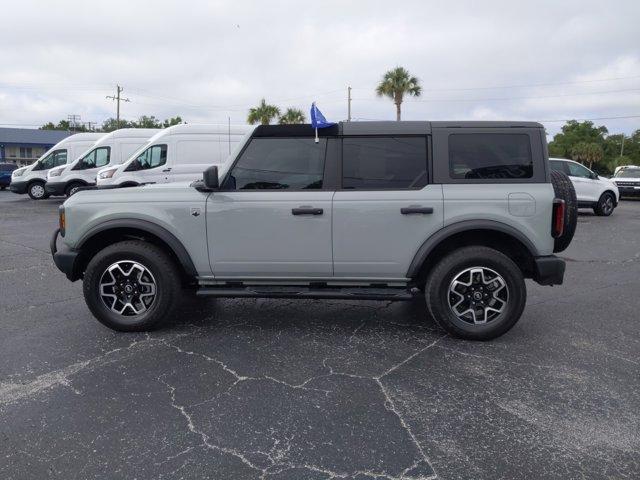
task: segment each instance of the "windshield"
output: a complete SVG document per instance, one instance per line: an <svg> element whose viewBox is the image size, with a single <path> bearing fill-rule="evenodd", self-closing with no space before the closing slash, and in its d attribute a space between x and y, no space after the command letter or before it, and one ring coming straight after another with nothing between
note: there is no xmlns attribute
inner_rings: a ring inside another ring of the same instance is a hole
<svg viewBox="0 0 640 480"><path fill-rule="evenodd" d="M628 169L620 170L615 176L615 178L640 178L640 168L635 168L637 169Z"/></svg>
<svg viewBox="0 0 640 480"><path fill-rule="evenodd" d="M43 170L50 169L57 166L66 164L67 160L67 152L66 148L61 150L57 150L52 152L37 162L33 170Z"/></svg>

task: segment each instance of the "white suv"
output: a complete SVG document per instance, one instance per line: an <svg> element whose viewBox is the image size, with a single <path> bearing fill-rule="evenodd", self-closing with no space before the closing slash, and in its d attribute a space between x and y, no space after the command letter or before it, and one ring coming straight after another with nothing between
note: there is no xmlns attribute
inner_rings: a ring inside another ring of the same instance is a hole
<svg viewBox="0 0 640 480"><path fill-rule="evenodd" d="M549 158L551 169L562 172L569 176L575 188L579 208L592 208L596 215L605 216L611 215L618 204L620 195L617 185L611 180L600 176L583 165L577 162L571 160L555 158Z"/></svg>

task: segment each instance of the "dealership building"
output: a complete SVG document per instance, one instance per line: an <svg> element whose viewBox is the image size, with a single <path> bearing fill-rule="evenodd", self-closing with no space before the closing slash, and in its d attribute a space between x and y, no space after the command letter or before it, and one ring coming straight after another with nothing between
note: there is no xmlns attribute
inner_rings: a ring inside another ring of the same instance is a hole
<svg viewBox="0 0 640 480"><path fill-rule="evenodd" d="M0 163L13 163L19 166L27 165L32 163L36 160L44 153L60 141L73 133L68 131L49 130L45 130L21 128L0 128Z"/></svg>

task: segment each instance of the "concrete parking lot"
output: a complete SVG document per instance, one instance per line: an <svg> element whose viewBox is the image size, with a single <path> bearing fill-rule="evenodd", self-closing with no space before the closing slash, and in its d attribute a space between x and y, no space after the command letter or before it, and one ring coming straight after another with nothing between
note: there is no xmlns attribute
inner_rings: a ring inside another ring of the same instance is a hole
<svg viewBox="0 0 640 480"><path fill-rule="evenodd" d="M149 334L123 334L110 331L93 319L83 301L81 283L70 283L53 265L47 244L57 221L58 199L35 202L3 190L0 197L0 479L84 478L349 479L640 478L640 201L624 201L609 219L582 212L574 244L561 255L568 260L565 285L551 288L529 283L528 305L521 320L507 335L487 343L462 342L444 335L425 314L424 302L400 303L264 300L190 300L171 327Z"/></svg>

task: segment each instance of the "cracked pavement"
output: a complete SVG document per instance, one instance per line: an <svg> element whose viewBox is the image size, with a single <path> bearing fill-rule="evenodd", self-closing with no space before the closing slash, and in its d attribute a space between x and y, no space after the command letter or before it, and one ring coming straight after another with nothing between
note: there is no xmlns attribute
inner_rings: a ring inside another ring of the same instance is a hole
<svg viewBox="0 0 640 480"><path fill-rule="evenodd" d="M609 219L582 212L574 244L563 254L568 260L565 285L551 288L528 282L528 302L522 319L511 332L492 342L465 342L448 337L426 316L424 302L400 303L341 301L241 300L188 300L170 327L147 334L112 333L92 318L82 299L81 284L68 282L54 267L47 247L61 200L32 201L22 196L0 191L0 478L270 479L377 479L640 478L640 291L640 201L624 201Z"/></svg>

